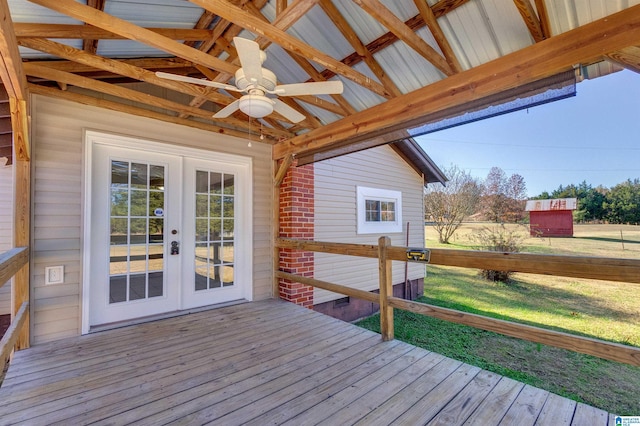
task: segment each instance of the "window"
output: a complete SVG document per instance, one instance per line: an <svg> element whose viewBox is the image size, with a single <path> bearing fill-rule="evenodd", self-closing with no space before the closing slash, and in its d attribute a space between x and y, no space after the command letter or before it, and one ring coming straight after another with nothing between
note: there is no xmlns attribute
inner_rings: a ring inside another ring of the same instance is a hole
<svg viewBox="0 0 640 426"><path fill-rule="evenodd" d="M400 191L363 187L357 186L357 234L369 234L374 233L378 234L402 232L402 225L401 210L402 204Z"/></svg>

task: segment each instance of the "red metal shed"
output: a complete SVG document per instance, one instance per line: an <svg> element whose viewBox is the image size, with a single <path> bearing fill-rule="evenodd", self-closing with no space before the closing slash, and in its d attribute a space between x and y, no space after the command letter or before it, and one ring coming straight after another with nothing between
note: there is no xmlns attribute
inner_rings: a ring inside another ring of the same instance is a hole
<svg viewBox="0 0 640 426"><path fill-rule="evenodd" d="M566 198L564 199L531 200L527 202L525 210L530 212L530 235L533 237L564 237L573 236L573 220L572 211L577 208L577 198Z"/></svg>

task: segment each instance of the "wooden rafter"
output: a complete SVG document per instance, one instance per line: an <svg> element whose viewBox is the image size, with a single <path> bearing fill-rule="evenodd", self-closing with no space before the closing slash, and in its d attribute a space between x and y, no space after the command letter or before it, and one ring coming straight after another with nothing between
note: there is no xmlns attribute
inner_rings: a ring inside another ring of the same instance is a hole
<svg viewBox="0 0 640 426"><path fill-rule="evenodd" d="M443 32L431 7L423 0L414 0L414 2L419 11L420 15L430 30L433 36L443 53L444 57L452 70L457 73L463 70L451 46Z"/></svg>
<svg viewBox="0 0 640 426"><path fill-rule="evenodd" d="M136 80L143 81L183 93L195 96L203 96L214 102L225 105L229 103L231 99L215 91L204 87L191 84L167 80L158 77L152 72L147 70L124 62L90 54L81 50L65 45L48 40L40 39L23 38L19 40L20 45L54 55L68 60L82 63L88 66L110 72L116 73Z"/></svg>
<svg viewBox="0 0 640 426"><path fill-rule="evenodd" d="M542 25L530 0L513 0L519 12L529 31L535 42L539 42L545 39L546 36L542 28Z"/></svg>
<svg viewBox="0 0 640 426"><path fill-rule="evenodd" d="M582 26L474 68L444 79L404 96L390 100L385 103L286 141L280 142L274 146L274 159L279 159L289 154L307 154L315 151L328 149L348 140L352 143L373 138L378 135L404 128L411 128L421 123L424 117L432 113L456 106L546 77L571 68L576 63L589 62L606 54L640 43L640 5Z"/></svg>
<svg viewBox="0 0 640 426"><path fill-rule="evenodd" d="M398 18L378 0L352 0L378 21L401 40L426 59L445 75L451 75L455 73L444 57L429 45L402 21Z"/></svg>
<svg viewBox="0 0 640 426"><path fill-rule="evenodd" d="M103 29L120 35L130 40L134 40L199 64L223 72L233 74L238 68L229 63L151 31L93 8L80 4L73 0L29 0L35 3Z"/></svg>
<svg viewBox="0 0 640 426"><path fill-rule="evenodd" d="M0 77L10 98L22 100L27 100L26 85L27 81L22 68L22 61L20 56L9 9L6 0L0 0Z"/></svg>
<svg viewBox="0 0 640 426"><path fill-rule="evenodd" d="M640 74L640 46L631 46L606 55L607 60L612 62L627 69L635 72Z"/></svg>
<svg viewBox="0 0 640 426"><path fill-rule="evenodd" d="M539 21L541 26L542 32L545 38L548 38L552 36L551 27L548 14L546 5L545 0L535 0L536 7Z"/></svg>
<svg viewBox="0 0 640 426"><path fill-rule="evenodd" d="M89 53L93 54L97 53L97 49L99 40L98 38L84 38L83 43L83 50ZM87 6L88 6L100 11L104 11L105 3L106 5L106 0L87 0Z"/></svg>
<svg viewBox="0 0 640 426"><path fill-rule="evenodd" d="M366 45L366 48L372 55L383 50L394 43L399 40L393 32L387 32L381 36ZM461 6L471 0L442 0L431 7L435 18L439 18ZM415 31L427 25L420 13L404 22L405 25ZM363 61L363 57L357 52L355 52L350 55L342 59L341 62L350 66L354 66ZM332 71L327 69L322 72L323 76L328 79L336 74Z"/></svg>
<svg viewBox="0 0 640 426"><path fill-rule="evenodd" d="M15 32L17 37L44 38L79 39L93 39L97 40L108 39L125 39L125 37L103 29L90 25L50 24L20 23L14 23ZM144 28L162 36L173 40L198 41L209 39L213 34L212 30L202 29L157 28Z"/></svg>
<svg viewBox="0 0 640 426"><path fill-rule="evenodd" d="M260 34L279 45L286 50L309 59L380 95L388 98L390 95L381 84L376 82L320 51L292 36L278 28L229 3L224 0L192 0L190 1L256 34Z"/></svg>
<svg viewBox="0 0 640 426"><path fill-rule="evenodd" d="M399 96L401 93L397 86L387 74L362 42L356 33L336 7L330 0L321 0L320 5L324 11L341 33L349 42L357 54L361 56L363 60L384 86L393 96ZM348 113L352 113L356 111L348 111Z"/></svg>

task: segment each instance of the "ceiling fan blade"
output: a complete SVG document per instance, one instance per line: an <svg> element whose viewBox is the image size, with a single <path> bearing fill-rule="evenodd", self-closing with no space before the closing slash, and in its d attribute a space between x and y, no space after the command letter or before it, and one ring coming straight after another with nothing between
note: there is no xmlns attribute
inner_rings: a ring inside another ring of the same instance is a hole
<svg viewBox="0 0 640 426"><path fill-rule="evenodd" d="M163 72L155 72L156 76L160 78L177 81L213 87L230 91L234 91L239 92L240 90L234 86L205 79L199 79L182 75Z"/></svg>
<svg viewBox="0 0 640 426"><path fill-rule="evenodd" d="M214 113L213 118L225 118L229 116L235 112L240 109L239 108L240 100L238 99L233 102L220 110L215 114Z"/></svg>
<svg viewBox="0 0 640 426"><path fill-rule="evenodd" d="M343 85L341 81L328 81L324 82L319 82L301 83L280 85L275 88L273 92L278 95L283 96L310 95L335 94L341 94L343 91Z"/></svg>
<svg viewBox="0 0 640 426"><path fill-rule="evenodd" d="M259 44L254 41L239 37L234 37L234 42L245 78L250 82L254 84L261 81L262 77L262 64L267 56L265 54L260 48Z"/></svg>
<svg viewBox="0 0 640 426"><path fill-rule="evenodd" d="M306 117L285 103L278 99L272 99L275 101L274 106L274 110L287 119L293 123L297 123L304 120Z"/></svg>

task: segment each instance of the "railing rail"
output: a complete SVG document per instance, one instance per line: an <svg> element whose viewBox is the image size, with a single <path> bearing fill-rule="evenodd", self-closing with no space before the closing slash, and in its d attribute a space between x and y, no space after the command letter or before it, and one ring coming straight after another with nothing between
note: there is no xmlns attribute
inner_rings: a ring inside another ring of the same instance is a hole
<svg viewBox="0 0 640 426"><path fill-rule="evenodd" d="M28 247L17 247L0 254L0 288L13 277L29 260L29 251Z"/></svg>
<svg viewBox="0 0 640 426"><path fill-rule="evenodd" d="M15 314L9 327L0 341L0 368L4 367L4 364L11 353L14 349L24 331L23 329L28 322L29 312L29 300L19 302L20 306ZM29 247L17 247L0 254L0 288L29 263Z"/></svg>
<svg viewBox="0 0 640 426"><path fill-rule="evenodd" d="M379 258L380 295L349 287L278 271L275 276L380 304L381 332L383 340L393 339L393 307L534 342L553 346L632 365L640 366L640 348L497 319L394 297L392 292L391 261L407 261L407 247L391 246L389 237L380 237L378 245L363 245L277 238L276 247L281 248L374 258ZM430 249L430 263L434 264L472 268L502 270L559 276L636 283L640 283L640 261L631 259L615 259L595 257L488 252L441 249Z"/></svg>

